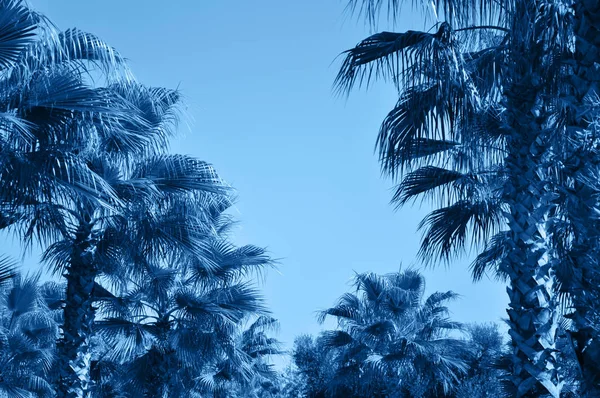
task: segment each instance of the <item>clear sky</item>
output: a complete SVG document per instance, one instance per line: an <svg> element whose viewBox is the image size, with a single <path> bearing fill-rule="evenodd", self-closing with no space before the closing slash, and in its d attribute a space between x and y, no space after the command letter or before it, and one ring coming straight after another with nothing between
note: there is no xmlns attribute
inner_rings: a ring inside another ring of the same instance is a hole
<svg viewBox="0 0 600 398"><path fill-rule="evenodd" d="M213 163L221 175L239 191L236 215L240 221L236 241L268 247L273 257L282 259L278 272L270 272L262 285L271 309L281 323L280 338L290 346L295 335L320 331L314 312L332 305L337 297L350 288L348 282L355 272L373 271L386 274L414 264L419 241L417 225L428 208L407 207L395 213L389 203L391 182L381 178L373 148L379 124L396 100L394 90L385 84L353 93L348 100L334 97L330 88L340 63L334 57L369 34L368 26L344 13L345 0L172 0L30 0L31 5L51 18L62 29L74 27L97 34L128 58L138 79L147 85L179 87L187 99L190 129L182 128L183 137L173 142L172 151L192 155ZM463 297L451 306L456 321L498 321L505 316L506 297L504 285L487 280L474 285L470 280L467 258L448 268L425 270L428 291L453 290ZM422 19L407 8L397 29L423 28ZM35 265L35 257L24 261L28 267Z"/></svg>

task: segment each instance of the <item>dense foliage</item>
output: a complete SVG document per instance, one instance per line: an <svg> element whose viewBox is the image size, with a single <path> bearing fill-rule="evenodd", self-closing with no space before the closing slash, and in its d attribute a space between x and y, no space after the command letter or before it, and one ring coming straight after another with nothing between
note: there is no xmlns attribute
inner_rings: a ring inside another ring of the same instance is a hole
<svg viewBox="0 0 600 398"><path fill-rule="evenodd" d="M343 93L378 76L392 81L399 92L399 101L383 122L377 141L382 169L398 183L392 201L400 207L420 198L431 199L435 209L421 223L424 233L419 259L427 263L449 262L470 243L479 250L472 267L474 280L491 273L509 284L508 337L495 325L465 325L452 320L448 304L459 296L452 291L426 293L424 276L412 269L389 274L361 273L354 276L354 289L317 316L329 329L316 336L300 335L289 353L274 336L279 324L268 310L258 287L258 277L275 264L265 249L252 245L235 246L232 235L234 193L208 162L168 152L169 139L176 133L182 98L177 90L140 84L117 51L94 35L74 29L61 31L21 0L0 0L0 230L17 236L26 248L35 245L43 250L39 265L53 272L53 281L40 282L40 274L22 276L13 260L0 253L0 398L48 397L478 397L599 396L600 392L600 173L599 100L600 4L585 0L499 0L479 2L444 0L434 4L435 32L375 33L347 52L335 84ZM384 0L350 0L350 8L375 23ZM282 372L273 365L273 356L286 356L292 363ZM403 2L389 0L387 9L393 21Z"/></svg>

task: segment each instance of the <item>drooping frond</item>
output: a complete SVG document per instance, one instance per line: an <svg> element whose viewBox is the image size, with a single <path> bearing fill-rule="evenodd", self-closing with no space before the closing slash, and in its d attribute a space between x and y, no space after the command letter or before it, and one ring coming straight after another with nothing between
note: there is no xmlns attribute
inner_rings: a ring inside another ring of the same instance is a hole
<svg viewBox="0 0 600 398"><path fill-rule="evenodd" d="M507 276L502 273L500 265L509 253L511 247L507 243L510 239L506 231L501 231L494 235L486 244L484 249L475 259L470 266L472 276L475 281L480 281L487 272L491 271L494 276L500 279L504 279Z"/></svg>
<svg viewBox="0 0 600 398"><path fill-rule="evenodd" d="M477 185L476 177L472 175L456 171L433 166L426 166L405 175L398 187L397 187L391 202L400 207L421 195L425 200L428 197L439 200L436 202L450 201L473 195L473 186ZM464 187L471 186L470 192Z"/></svg>
<svg viewBox="0 0 600 398"><path fill-rule="evenodd" d="M322 334L321 339L325 347L341 347L346 346L355 342L351 335L343 331L327 331Z"/></svg>
<svg viewBox="0 0 600 398"><path fill-rule="evenodd" d="M115 344L115 349L111 351L112 359L119 361L128 358L137 353L143 350L143 348L153 340L153 334L157 334L154 325L139 323L141 322L131 321L121 318L107 318L96 322L99 333L104 336Z"/></svg>
<svg viewBox="0 0 600 398"><path fill-rule="evenodd" d="M439 162L454 148L461 144L461 131L468 131L480 112L481 106L479 96L469 79L464 76L458 65L447 65L442 68L447 71L435 73L430 82L423 84L409 85L405 87L396 105L387 115L380 128L376 144L383 171L393 177L404 170L430 162Z"/></svg>
<svg viewBox="0 0 600 398"><path fill-rule="evenodd" d="M496 231L502 221L499 203L493 199L476 201L461 200L449 206L432 211L419 225L419 229L426 229L418 255L425 261L431 262L436 259L448 260L459 251L464 249L470 233L473 244L484 243L490 235Z"/></svg>
<svg viewBox="0 0 600 398"><path fill-rule="evenodd" d="M346 57L334 83L339 92L347 93L356 85L368 85L375 78L381 77L391 79L397 82L403 81L404 70L411 69L413 65L423 65L428 64L435 68L437 64L446 65L445 60L451 52L450 47L450 26L444 22L436 33L431 33L415 31L408 31L404 33L386 32L377 33L362 41L354 48L345 52Z"/></svg>

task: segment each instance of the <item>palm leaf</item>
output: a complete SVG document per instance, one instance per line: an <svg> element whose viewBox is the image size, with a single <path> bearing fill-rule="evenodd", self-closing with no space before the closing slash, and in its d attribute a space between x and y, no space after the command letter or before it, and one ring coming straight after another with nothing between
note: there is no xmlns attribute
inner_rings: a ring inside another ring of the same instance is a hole
<svg viewBox="0 0 600 398"><path fill-rule="evenodd" d="M13 65L19 58L25 48L27 48L34 39L38 21L36 17L21 0L2 0L0 3L0 68L4 69Z"/></svg>
<svg viewBox="0 0 600 398"><path fill-rule="evenodd" d="M228 187L224 184L210 164L187 156L179 155L163 155L150 158L137 165L132 175L132 179L147 179L151 181L161 190L167 192L194 191L200 191L218 193L224 193L228 191Z"/></svg>
<svg viewBox="0 0 600 398"><path fill-rule="evenodd" d="M57 66L66 66L78 68L80 73L89 71L87 64L92 64L97 66L105 76L110 77L122 76L127 80L133 79L125 61L117 51L95 35L75 29L70 29L63 32L57 32L52 28L42 30L42 40L38 40L30 45L21 55L18 59L17 67L12 70L10 77L11 81L21 81L47 68L53 68Z"/></svg>
<svg viewBox="0 0 600 398"><path fill-rule="evenodd" d="M467 186L470 187L476 186L478 182L475 176L456 171L433 166L426 166L409 173L405 176L397 187L394 195L392 201L398 208L403 205L421 195L436 198L441 202L445 200L454 200L459 199L463 196L473 196L473 189L466 189Z"/></svg>
<svg viewBox="0 0 600 398"><path fill-rule="evenodd" d="M426 229L419 252L419 256L426 261L437 259L449 260L452 255L465 248L467 238L471 233L472 243L477 244L485 242L488 236L498 228L502 220L499 205L495 200L484 200L472 202L467 200L460 200L452 205L435 210L423 219L419 225L419 229Z"/></svg>
<svg viewBox="0 0 600 398"><path fill-rule="evenodd" d="M17 266L16 262L10 258L4 255L0 255L0 286L3 286L13 279L17 274L16 270Z"/></svg>
<svg viewBox="0 0 600 398"><path fill-rule="evenodd" d="M350 334L343 331L325 331L321 336L321 341L325 347L343 347L353 343L354 341L353 337Z"/></svg>
<svg viewBox="0 0 600 398"><path fill-rule="evenodd" d="M510 15L512 9L510 1L506 0L502 0L493 2L488 1L456 0L443 0L438 2L432 3L425 1L418 2L413 0L411 4L413 7L420 4L424 13L432 13L435 20L445 20L454 26L488 25L502 22L506 16ZM349 0L348 5L348 10L361 16L363 16L374 26L378 20L380 12L383 10L387 12L388 17L395 21L400 15L402 7L406 5L406 0Z"/></svg>
<svg viewBox="0 0 600 398"><path fill-rule="evenodd" d="M349 92L357 82L360 86L366 82L367 86L374 77L388 77L399 82L403 70L409 69L414 65L424 65L425 61L434 65L446 57L446 52L448 48L450 37L450 30L449 25L443 23L435 34L416 31L408 31L404 33L386 32L377 33L362 41L354 48L345 52L346 57L336 78L334 84L340 92Z"/></svg>
<svg viewBox="0 0 600 398"><path fill-rule="evenodd" d="M483 251L477 255L477 256L470 266L472 276L475 281L481 280L486 273L491 270L496 277L500 279L505 279L506 275L502 273L500 265L509 253L511 246L507 244L510 240L510 238L506 231L501 231L492 237L486 245Z"/></svg>

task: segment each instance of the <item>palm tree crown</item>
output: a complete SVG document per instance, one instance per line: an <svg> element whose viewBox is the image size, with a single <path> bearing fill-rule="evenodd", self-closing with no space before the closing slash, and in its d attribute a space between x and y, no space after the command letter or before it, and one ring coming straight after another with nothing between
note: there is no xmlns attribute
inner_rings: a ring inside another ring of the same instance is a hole
<svg viewBox="0 0 600 398"><path fill-rule="evenodd" d="M329 315L338 321L338 330L325 332L322 337L326 347L335 350L337 366L333 389L333 393L357 396L395 396L402 393L409 395L416 377L426 381L420 385L428 385L422 396L439 396L449 392L457 378L466 368L462 358L466 348L461 340L450 336L451 331L461 331L461 325L449 319L446 303L458 296L452 292L437 292L425 297L423 276L411 270L382 276L374 274L359 274L355 276L356 293L345 293L339 300L336 306L322 311L320 317L323 322Z"/></svg>

